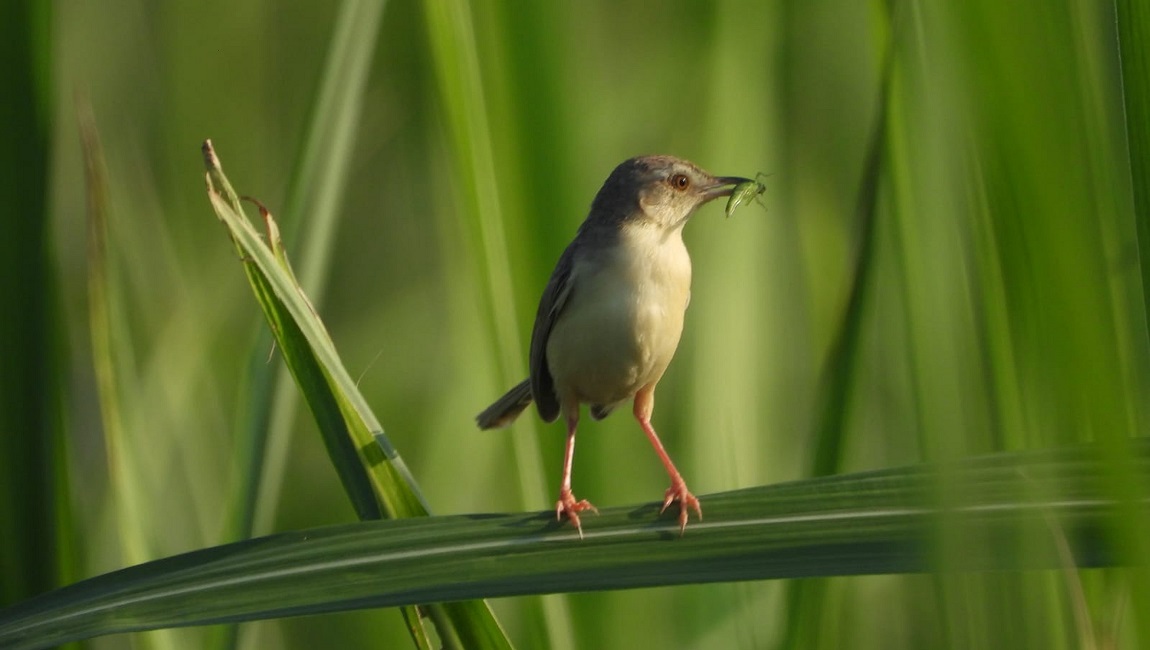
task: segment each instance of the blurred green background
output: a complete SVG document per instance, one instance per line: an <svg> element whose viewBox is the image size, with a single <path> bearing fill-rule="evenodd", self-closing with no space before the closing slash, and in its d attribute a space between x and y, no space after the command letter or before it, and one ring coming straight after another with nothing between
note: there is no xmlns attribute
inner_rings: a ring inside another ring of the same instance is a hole
<svg viewBox="0 0 1150 650"><path fill-rule="evenodd" d="M721 205L703 208L684 232L695 263L695 285L682 346L660 389L654 423L693 491L698 495L825 473L1144 434L1150 365L1133 192L1149 180L1131 176L1114 5L1096 2L559 2L114 2L13 2L3 26L11 87L3 127L24 154L6 157L5 278L11 328L5 334L4 602L133 563L263 533L355 519L305 408L293 401L232 247L206 201L199 144L210 136L239 192L259 198L281 219L296 266L353 374L438 514L543 509L553 504L561 464L562 428L524 418L511 431L479 433L473 415L525 375L528 337L538 295L602 181L618 162L641 153L674 153L722 175L770 174L764 203L723 220ZM519 647L713 648L1136 647L1150 586L1139 572L1113 570L931 577L899 576L726 584L492 601L497 614ZM407 647L399 613L389 610L307 617L220 629L177 630L95 640L90 647L199 648ZM634 421L624 415L582 426L574 477L575 493L602 506L655 500L666 476ZM90 317L87 191L78 122L88 106L101 141L107 176L106 331ZM341 47L364 53L361 78L336 78ZM865 182L871 139L877 143L876 182ZM851 291L861 291L856 326L845 314ZM1145 542L1134 525L1122 533L1132 546ZM873 190L873 221L857 205ZM860 250L868 273L855 285ZM96 381L101 363L115 381Z"/></svg>

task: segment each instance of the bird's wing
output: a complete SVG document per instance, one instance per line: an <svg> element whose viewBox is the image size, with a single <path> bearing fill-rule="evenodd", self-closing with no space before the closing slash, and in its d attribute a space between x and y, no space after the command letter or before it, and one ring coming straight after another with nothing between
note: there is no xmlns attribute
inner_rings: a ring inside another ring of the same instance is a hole
<svg viewBox="0 0 1150 650"><path fill-rule="evenodd" d="M577 242L572 242L561 256L554 270L541 298L533 329L530 350L530 378L532 394L541 418L547 422L552 422L558 417L560 410L559 397L555 394L553 378L549 370L546 353L547 342L553 326L571 294L572 288L571 276L577 249Z"/></svg>

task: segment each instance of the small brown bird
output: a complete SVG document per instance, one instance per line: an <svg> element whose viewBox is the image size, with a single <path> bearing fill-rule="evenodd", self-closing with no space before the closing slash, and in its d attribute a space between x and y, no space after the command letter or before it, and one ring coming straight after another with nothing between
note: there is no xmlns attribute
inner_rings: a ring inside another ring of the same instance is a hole
<svg viewBox="0 0 1150 650"><path fill-rule="evenodd" d="M567 517L582 535L579 512L596 509L587 500L576 500L570 488L575 437L581 404L589 404L591 418L601 420L620 404L633 398L633 412L671 478L671 486L665 493L663 510L678 501L680 530L684 532L691 508L702 518L700 505L671 461L650 422L656 387L677 349L690 296L691 262L680 232L696 209L715 198L730 196L734 186L752 181L739 177L714 177L688 161L669 156L647 156L630 159L617 166L599 191L583 224L560 258L540 300L530 345L530 376L476 417L481 430L507 426L534 400L543 421L552 422L562 413L566 422L567 438L561 486L556 509L557 518Z"/></svg>

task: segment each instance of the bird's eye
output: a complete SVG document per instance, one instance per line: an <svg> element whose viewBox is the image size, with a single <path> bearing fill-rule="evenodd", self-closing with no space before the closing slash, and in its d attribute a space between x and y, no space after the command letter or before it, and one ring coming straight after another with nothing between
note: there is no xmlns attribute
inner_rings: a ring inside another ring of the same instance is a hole
<svg viewBox="0 0 1150 650"><path fill-rule="evenodd" d="M672 187L677 190L686 190L690 185L690 180L685 174L675 174L669 179Z"/></svg>

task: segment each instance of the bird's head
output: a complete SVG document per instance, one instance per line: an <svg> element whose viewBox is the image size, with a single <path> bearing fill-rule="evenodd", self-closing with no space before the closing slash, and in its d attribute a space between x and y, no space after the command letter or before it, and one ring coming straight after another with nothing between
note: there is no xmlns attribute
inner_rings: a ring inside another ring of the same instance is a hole
<svg viewBox="0 0 1150 650"><path fill-rule="evenodd" d="M618 165L601 188L592 205L591 216L614 225L642 220L669 229L681 228L698 207L716 198L730 196L734 186L750 180L739 177L715 177L689 161L666 155L634 157Z"/></svg>

